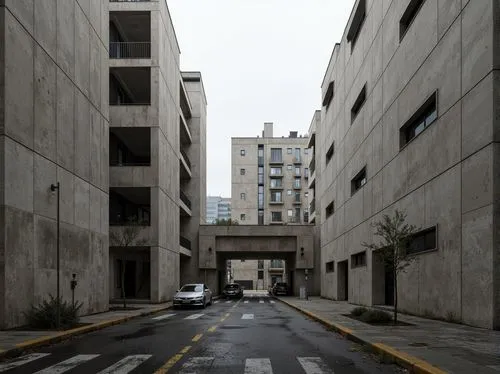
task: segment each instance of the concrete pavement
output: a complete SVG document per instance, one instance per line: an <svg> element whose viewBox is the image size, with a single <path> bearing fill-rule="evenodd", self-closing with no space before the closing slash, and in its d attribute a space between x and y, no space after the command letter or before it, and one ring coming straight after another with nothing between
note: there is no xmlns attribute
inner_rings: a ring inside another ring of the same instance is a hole
<svg viewBox="0 0 500 374"><path fill-rule="evenodd" d="M279 297L278 299L318 320L354 340L370 346L374 350L408 367L411 366L415 372L424 373L441 373L445 372L460 374L500 374L500 331L494 331L401 314L397 315L401 321L409 323L414 326L374 326L346 317L355 306L346 302L333 301L317 297L313 297L308 300L302 300L295 297Z"/></svg>

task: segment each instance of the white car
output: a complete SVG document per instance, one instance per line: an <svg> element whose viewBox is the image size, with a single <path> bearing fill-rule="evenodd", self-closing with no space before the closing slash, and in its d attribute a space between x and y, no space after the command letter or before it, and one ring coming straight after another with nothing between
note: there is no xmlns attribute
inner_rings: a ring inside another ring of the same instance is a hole
<svg viewBox="0 0 500 374"><path fill-rule="evenodd" d="M204 284L187 284L183 286L175 295L173 300L173 304L174 308L181 306L201 306L204 308L208 305L212 305L212 293L208 287Z"/></svg>

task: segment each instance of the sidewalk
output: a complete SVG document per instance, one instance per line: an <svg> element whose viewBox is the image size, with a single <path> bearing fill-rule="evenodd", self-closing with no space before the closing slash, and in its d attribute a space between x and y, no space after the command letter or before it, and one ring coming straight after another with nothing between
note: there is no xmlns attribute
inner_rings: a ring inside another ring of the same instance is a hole
<svg viewBox="0 0 500 374"><path fill-rule="evenodd" d="M38 346L54 343L70 337L101 329L110 326L125 322L133 318L153 314L168 309L172 306L171 302L157 304L132 304L128 306L139 308L135 310L119 311L110 311L81 317L80 322L88 325L65 331L34 331L0 330L0 358L9 355L14 355L24 349L32 348ZM111 303L110 307L120 306Z"/></svg>
<svg viewBox="0 0 500 374"><path fill-rule="evenodd" d="M370 346L375 350L394 359L402 364L413 366L416 372L423 373L440 373L444 372L462 374L500 374L500 332L422 318L402 314L398 314L398 319L416 326L374 326L346 317L355 306L346 302L333 301L317 297L313 297L308 300L301 300L295 297L279 297L278 299L295 308L317 319L351 339Z"/></svg>

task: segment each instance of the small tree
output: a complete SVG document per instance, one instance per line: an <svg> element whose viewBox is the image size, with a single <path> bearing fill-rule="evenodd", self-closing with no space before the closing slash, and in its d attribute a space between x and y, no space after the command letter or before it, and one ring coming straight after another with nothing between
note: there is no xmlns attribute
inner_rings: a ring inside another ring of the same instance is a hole
<svg viewBox="0 0 500 374"><path fill-rule="evenodd" d="M375 235L381 237L382 241L370 244L366 243L361 243L365 247L371 249L379 255L385 265L392 273L394 281L394 324L397 324L398 302L398 275L402 272L411 264L415 257L408 254L408 248L411 237L416 231L416 227L406 223L406 213L398 210L396 210L393 216L383 215L382 220L371 224L375 231Z"/></svg>
<svg viewBox="0 0 500 374"><path fill-rule="evenodd" d="M139 239L140 233L145 223L139 221L134 217L130 217L126 225L114 228L109 234L110 245L114 247L121 247L126 249L129 247L136 247L145 245L147 241L146 239ZM125 261L123 261L121 268L121 294L123 302L123 308L126 309L125 279L126 271Z"/></svg>
<svg viewBox="0 0 500 374"><path fill-rule="evenodd" d="M220 218L222 219L216 219L214 222L215 225L221 225L226 226L235 225L239 225L239 222L230 218L226 219Z"/></svg>

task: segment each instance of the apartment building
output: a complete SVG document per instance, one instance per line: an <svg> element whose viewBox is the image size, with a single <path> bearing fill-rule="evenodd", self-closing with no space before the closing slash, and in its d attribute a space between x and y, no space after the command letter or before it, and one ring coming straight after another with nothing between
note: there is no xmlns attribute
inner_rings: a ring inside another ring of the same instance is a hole
<svg viewBox="0 0 500 374"><path fill-rule="evenodd" d="M211 224L216 222L216 220L227 220L231 219L231 198L226 198L218 196L207 196L206 217L206 223Z"/></svg>
<svg viewBox="0 0 500 374"><path fill-rule="evenodd" d="M108 24L108 0L83 1L69 0L54 2L6 0L0 3L0 113L0 157L2 161L0 183L0 305L0 328L11 328L25 323L24 314L32 305L57 295L57 238L58 198L59 194L60 241L59 272L60 295L66 300L71 300L70 280L74 274L78 283L75 293L76 299L83 302L81 313L93 313L107 310L109 301L107 268L108 260Z"/></svg>
<svg viewBox="0 0 500 374"><path fill-rule="evenodd" d="M315 128L309 145L314 148L315 171L313 178L316 224L320 226L321 248L322 296L365 305L394 304L394 289L389 272L383 266L377 254L365 249L360 243L377 241L370 224L399 209L407 211L407 222L418 226L418 233L411 238L410 250L416 259L399 278L398 302L401 310L418 315L431 316L497 330L500 326L500 256L498 239L499 147L499 124L500 52L498 41L500 10L497 1L458 1L417 0L393 1L357 0L341 41L335 46L322 85L321 121Z"/></svg>
<svg viewBox="0 0 500 374"><path fill-rule="evenodd" d="M229 270L230 278L229 276L230 282L236 282L250 290L268 290L273 285L278 282L286 282L285 261L280 259L273 259L271 260L231 260Z"/></svg>
<svg viewBox="0 0 500 374"><path fill-rule="evenodd" d="M178 288L183 276L195 282L197 275L197 257L198 227L205 217L206 163L206 99L200 73L194 72L181 73L179 66L179 49L166 1L110 1L109 8L110 50L109 57L110 153L110 239L134 228L136 234L130 243L111 240L109 259L109 290L111 299L122 297L123 266L125 271L124 287L126 297L159 302L169 300Z"/></svg>

